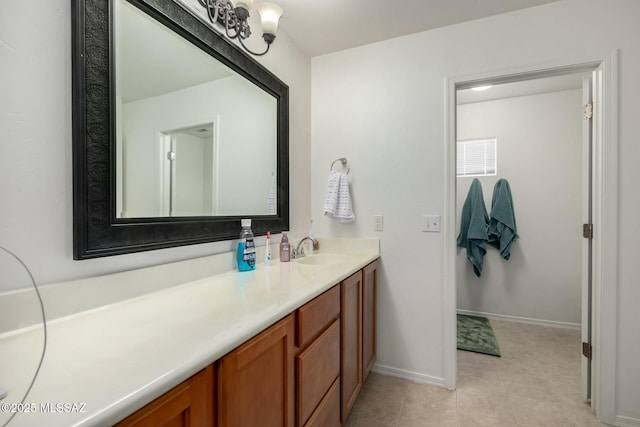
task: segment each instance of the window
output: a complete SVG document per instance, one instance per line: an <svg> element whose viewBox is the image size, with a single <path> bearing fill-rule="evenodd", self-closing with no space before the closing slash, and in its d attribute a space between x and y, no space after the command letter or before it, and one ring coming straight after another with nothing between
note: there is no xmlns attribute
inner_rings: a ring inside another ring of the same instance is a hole
<svg viewBox="0 0 640 427"><path fill-rule="evenodd" d="M496 175L497 171L496 138L485 138L481 139L476 139L457 141L457 176L477 176Z"/></svg>

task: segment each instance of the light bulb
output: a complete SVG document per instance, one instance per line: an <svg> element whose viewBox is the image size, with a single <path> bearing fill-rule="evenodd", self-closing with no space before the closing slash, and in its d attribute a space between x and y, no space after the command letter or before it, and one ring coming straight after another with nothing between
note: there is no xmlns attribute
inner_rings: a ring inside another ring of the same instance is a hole
<svg viewBox="0 0 640 427"><path fill-rule="evenodd" d="M257 9L260 15L262 28L264 33L271 34L275 34L277 31L279 20L283 14L282 8L272 3L262 3L257 6Z"/></svg>

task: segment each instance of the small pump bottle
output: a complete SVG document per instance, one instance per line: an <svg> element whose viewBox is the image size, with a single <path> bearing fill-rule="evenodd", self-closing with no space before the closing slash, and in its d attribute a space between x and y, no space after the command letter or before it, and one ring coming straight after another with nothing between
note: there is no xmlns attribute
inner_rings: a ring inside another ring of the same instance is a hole
<svg viewBox="0 0 640 427"><path fill-rule="evenodd" d="M290 261L291 253L291 249L287 234L283 233L282 239L280 245L280 261L283 262L288 262Z"/></svg>

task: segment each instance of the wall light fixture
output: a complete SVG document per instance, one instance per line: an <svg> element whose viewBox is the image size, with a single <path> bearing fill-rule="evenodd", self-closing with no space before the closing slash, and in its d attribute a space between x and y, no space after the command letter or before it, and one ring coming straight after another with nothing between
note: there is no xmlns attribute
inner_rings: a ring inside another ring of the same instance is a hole
<svg viewBox="0 0 640 427"><path fill-rule="evenodd" d="M258 53L251 50L244 44L244 40L251 36L251 31L248 21L250 15L249 11L253 4L253 0L197 0L201 5L207 9L209 19L213 24L217 23L224 27L226 35L231 39L238 39L240 43L245 50L253 55L260 56L266 54L275 39L279 21L283 13L282 8L272 3L260 3L256 8L261 18L261 24L263 32L262 36L266 44L266 49L262 52Z"/></svg>

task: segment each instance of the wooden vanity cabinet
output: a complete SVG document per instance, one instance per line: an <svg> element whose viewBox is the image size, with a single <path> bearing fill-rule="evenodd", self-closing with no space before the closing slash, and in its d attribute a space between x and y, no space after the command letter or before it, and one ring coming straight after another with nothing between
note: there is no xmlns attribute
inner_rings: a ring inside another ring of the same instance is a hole
<svg viewBox="0 0 640 427"><path fill-rule="evenodd" d="M375 261L304 305L291 314L243 344L216 362L117 424L116 427L135 426L245 427L249 426L274 427L338 427L344 424L376 357L375 320L377 273L378 262Z"/></svg>
<svg viewBox="0 0 640 427"><path fill-rule="evenodd" d="M273 427L294 427L295 396L294 391L294 315L291 314L219 360L218 365L218 427L245 427L250 426Z"/></svg>
<svg viewBox="0 0 640 427"><path fill-rule="evenodd" d="M337 387L340 375L340 286L336 285L296 311L297 323L296 384L296 425L300 427L313 426L332 427L341 425L339 391Z"/></svg>
<svg viewBox="0 0 640 427"><path fill-rule="evenodd" d="M345 423L363 384L376 361L376 294L378 261L376 260L368 265L362 270L344 280L341 284L341 325L342 329L341 338L341 422Z"/></svg>
<svg viewBox="0 0 640 427"><path fill-rule="evenodd" d="M363 278L362 299L363 303L362 338L362 355L363 359L362 366L363 371L362 378L363 384L366 379L374 364L376 359L376 297L378 260L376 260L364 268L363 273Z"/></svg>
<svg viewBox="0 0 640 427"><path fill-rule="evenodd" d="M182 383L120 422L115 427L208 427L213 426L215 417L214 408L214 396L215 372L213 364Z"/></svg>
<svg viewBox="0 0 640 427"><path fill-rule="evenodd" d="M345 279L341 284L341 423L345 423L350 411L354 404L363 382L362 372L362 297L363 279L362 270Z"/></svg>

